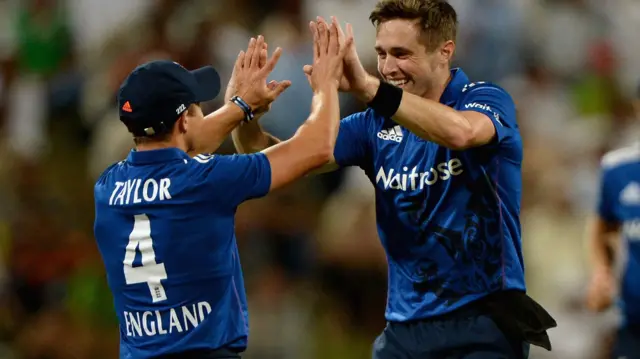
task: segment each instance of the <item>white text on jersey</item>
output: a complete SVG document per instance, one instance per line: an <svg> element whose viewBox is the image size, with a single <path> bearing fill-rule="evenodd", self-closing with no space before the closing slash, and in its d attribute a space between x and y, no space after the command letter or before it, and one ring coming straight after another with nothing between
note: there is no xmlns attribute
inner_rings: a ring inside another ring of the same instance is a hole
<svg viewBox="0 0 640 359"><path fill-rule="evenodd" d="M164 335L176 332L180 333L191 330L196 327L205 320L212 310L211 306L208 302L204 301L188 306L182 306L178 308L171 308L167 311L163 311L123 312L126 336L134 337Z"/></svg>
<svg viewBox="0 0 640 359"><path fill-rule="evenodd" d="M131 203L135 204L143 202L152 202L158 200L162 201L173 198L170 193L171 180L168 178L162 178L159 182L154 179L147 179L143 181L142 179L131 179L124 182L115 182L115 187L109 201L109 205L128 205Z"/></svg>
<svg viewBox="0 0 640 359"><path fill-rule="evenodd" d="M624 221L622 231L623 229L623 236L629 241L640 241L640 219L634 219L632 220Z"/></svg>
<svg viewBox="0 0 640 359"><path fill-rule="evenodd" d="M465 109L480 109L486 111L492 111L491 107L487 105L483 104L475 103L475 102L473 103L465 104Z"/></svg>
<svg viewBox="0 0 640 359"><path fill-rule="evenodd" d="M448 161L440 163L424 172L417 172L417 167L413 167L410 172L407 166L403 167L403 172L397 172L393 169L385 170L382 166L379 170L376 176L376 183L383 182L385 190L389 188L403 191L414 190L418 189L422 190L425 185L430 186L438 182L438 180L446 181L453 177L463 173L462 164L459 159L454 158Z"/></svg>

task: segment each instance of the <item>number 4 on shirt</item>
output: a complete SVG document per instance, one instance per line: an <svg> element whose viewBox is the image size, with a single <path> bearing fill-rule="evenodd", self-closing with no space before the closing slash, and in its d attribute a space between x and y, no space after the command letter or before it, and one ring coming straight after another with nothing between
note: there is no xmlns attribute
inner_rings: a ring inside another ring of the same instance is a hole
<svg viewBox="0 0 640 359"><path fill-rule="evenodd" d="M125 257L123 261L125 281L127 285L143 283L147 283L154 303L163 301L167 299L165 291L161 281L167 279L167 274L165 268L164 263L157 263L153 246L153 240L151 236L150 220L146 214L134 215L134 225L129 237L129 241L126 248ZM142 265L137 267L133 267L133 263L138 249L141 253Z"/></svg>

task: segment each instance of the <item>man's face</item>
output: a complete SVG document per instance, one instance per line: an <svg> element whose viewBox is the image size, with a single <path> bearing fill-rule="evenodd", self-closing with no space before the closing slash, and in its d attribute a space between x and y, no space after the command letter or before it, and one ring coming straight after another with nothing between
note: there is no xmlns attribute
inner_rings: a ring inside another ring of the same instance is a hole
<svg viewBox="0 0 640 359"><path fill-rule="evenodd" d="M376 50L378 54L378 70L382 77L388 82L418 96L424 97L432 90L437 79L436 72L443 64L439 49L429 52L423 41L422 33L417 22L412 20L394 19L379 24L376 41Z"/></svg>

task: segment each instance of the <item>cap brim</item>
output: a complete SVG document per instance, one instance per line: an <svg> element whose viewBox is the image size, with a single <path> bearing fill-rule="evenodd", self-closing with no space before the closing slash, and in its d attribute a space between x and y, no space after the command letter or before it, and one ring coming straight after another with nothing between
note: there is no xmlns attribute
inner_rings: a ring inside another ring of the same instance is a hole
<svg viewBox="0 0 640 359"><path fill-rule="evenodd" d="M212 66L207 66L191 71L198 84L198 88L195 93L197 102L203 102L212 100L220 93L221 85L220 77L217 71Z"/></svg>

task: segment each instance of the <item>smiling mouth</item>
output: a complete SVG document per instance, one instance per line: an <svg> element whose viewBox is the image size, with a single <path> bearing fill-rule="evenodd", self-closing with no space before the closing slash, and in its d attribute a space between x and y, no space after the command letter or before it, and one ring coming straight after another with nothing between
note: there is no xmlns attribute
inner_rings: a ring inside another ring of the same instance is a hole
<svg viewBox="0 0 640 359"><path fill-rule="evenodd" d="M392 85L398 87L402 87L408 83L408 80L404 79L402 80L386 80Z"/></svg>

